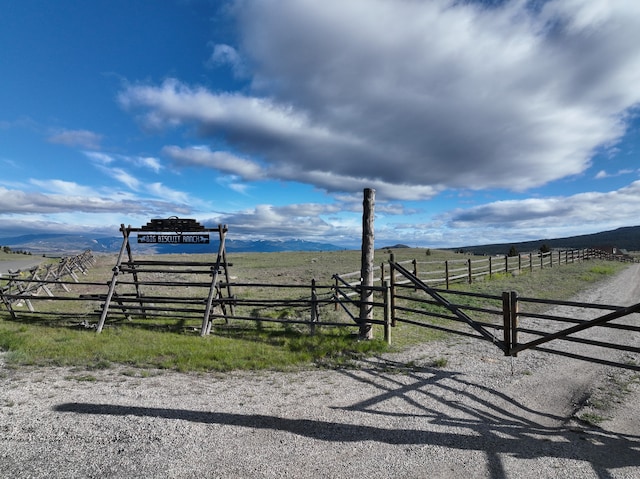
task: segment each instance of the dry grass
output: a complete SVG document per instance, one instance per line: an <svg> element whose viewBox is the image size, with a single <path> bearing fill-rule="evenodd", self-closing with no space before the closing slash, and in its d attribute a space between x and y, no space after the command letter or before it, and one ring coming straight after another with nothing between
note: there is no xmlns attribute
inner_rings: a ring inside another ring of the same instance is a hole
<svg viewBox="0 0 640 479"><path fill-rule="evenodd" d="M96 324L100 300L77 301L79 295L106 293L115 261L114 255L98 255L95 264L78 284L69 284L70 293L57 289L54 294L70 299L63 301L33 301L37 314L26 314L25 306L19 307L19 322L7 321L8 314L0 310L0 348L10 352L8 359L16 364L59 364L93 367L122 363L140 367L159 367L183 370L210 370L286 368L313 362L334 364L357 356L387 349L382 340L381 326L375 328L376 342L354 342L354 322L342 311L326 305L321 311L321 320L350 324L352 328L323 327L312 337L308 326L266 322L259 318L307 320L310 312L302 308L239 308L237 315L255 318L251 321L217 321L211 337L199 338L202 313L196 314L193 319L173 317L110 321L101 336L81 326L82 321ZM360 264L360 251L332 252L238 253L227 254L233 282L299 285L300 289L286 289L252 286L237 286L232 293L243 299L309 297L312 278L321 286L332 286L332 275L358 271ZM567 299L586 286L617 271L623 264L591 261L514 275L496 274L490 279L454 286L458 289L486 294L499 294L503 291L516 290L523 296ZM375 252L378 265L388 262L390 252L396 260L441 263L447 259L460 259L466 256L446 251L401 248ZM392 330L395 349L441 337L442 333L402 323ZM178 294L205 299L208 288L150 285L141 291L147 296ZM140 273L141 281L210 281L209 277L181 272L167 273ZM162 260L181 260L215 262L215 255L166 255ZM133 293L133 287L122 284L118 294ZM150 259L143 255L135 260Z"/></svg>

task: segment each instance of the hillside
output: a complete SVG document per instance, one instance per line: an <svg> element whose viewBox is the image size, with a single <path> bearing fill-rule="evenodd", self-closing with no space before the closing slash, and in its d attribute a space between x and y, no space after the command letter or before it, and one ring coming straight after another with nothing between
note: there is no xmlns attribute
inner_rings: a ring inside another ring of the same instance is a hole
<svg viewBox="0 0 640 479"><path fill-rule="evenodd" d="M512 245L521 253L536 251L544 244L553 249L571 249L594 248L606 246L612 246L629 251L640 251L640 226L634 226L632 227L624 227L613 230L593 234L551 239L540 239L531 241L511 243L504 243L461 247L450 249L461 250L471 253L478 254L507 254Z"/></svg>

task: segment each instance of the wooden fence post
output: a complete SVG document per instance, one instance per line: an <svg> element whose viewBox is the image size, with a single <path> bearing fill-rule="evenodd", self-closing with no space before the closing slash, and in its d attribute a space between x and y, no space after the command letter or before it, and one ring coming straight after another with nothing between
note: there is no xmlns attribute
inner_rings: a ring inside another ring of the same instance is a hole
<svg viewBox="0 0 640 479"><path fill-rule="evenodd" d="M316 281L314 277L311 282L311 313L310 320L311 324L310 327L310 331L311 335L315 335L316 329L316 324L319 320L318 301L317 294Z"/></svg>
<svg viewBox="0 0 640 479"><path fill-rule="evenodd" d="M391 290L389 282L385 280L383 283L384 307L384 339L387 344L391 346L391 327L392 323L391 294Z"/></svg>
<svg viewBox="0 0 640 479"><path fill-rule="evenodd" d="M507 255L505 255L505 275L508 274L509 269L508 268L508 264L509 256Z"/></svg>
<svg viewBox="0 0 640 479"><path fill-rule="evenodd" d="M509 306L511 320L510 321L510 325L511 337L510 346L511 350L515 349L518 344L518 309L519 309L517 292L511 290L510 295L510 308ZM517 357L517 353L511 354L509 355Z"/></svg>
<svg viewBox="0 0 640 479"><path fill-rule="evenodd" d="M395 309L395 273L394 260L394 256L392 253L390 256L390 266L389 270L390 274L390 300L389 302L390 306L391 324L394 328L396 326Z"/></svg>
<svg viewBox="0 0 640 479"><path fill-rule="evenodd" d="M469 258L467 262L468 264L468 283L471 284L472 282L472 268L471 259Z"/></svg>
<svg viewBox="0 0 640 479"><path fill-rule="evenodd" d="M489 256L489 278L492 278L492 258L493 257Z"/></svg>
<svg viewBox="0 0 640 479"><path fill-rule="evenodd" d="M449 287L449 264L448 260L445 260L445 280L446 288L448 291Z"/></svg>
<svg viewBox="0 0 640 479"><path fill-rule="evenodd" d="M504 348L504 352L505 356L509 356L511 349L511 317L510 304L511 306L510 298L510 294L507 292L503 292L502 295L503 319L503 328Z"/></svg>
<svg viewBox="0 0 640 479"><path fill-rule="evenodd" d="M518 255L518 271L520 272L522 268L522 258L520 252Z"/></svg>
<svg viewBox="0 0 640 479"><path fill-rule="evenodd" d="M412 260L413 270L413 274L417 279L418 275L417 265L417 261L415 258ZM414 291L416 291L418 290L417 285L414 289Z"/></svg>
<svg viewBox="0 0 640 479"><path fill-rule="evenodd" d="M360 304L360 312L359 316L360 326L359 335L361 339L372 339L373 335L372 324L368 321L373 319L373 288L374 236L374 218L375 190L367 187L364 191L363 208L362 233L361 262L361 281Z"/></svg>

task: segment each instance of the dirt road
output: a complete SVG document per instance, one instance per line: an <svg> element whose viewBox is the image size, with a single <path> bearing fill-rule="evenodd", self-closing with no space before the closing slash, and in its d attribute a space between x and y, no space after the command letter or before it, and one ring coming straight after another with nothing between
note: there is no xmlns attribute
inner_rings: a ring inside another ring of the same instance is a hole
<svg viewBox="0 0 640 479"><path fill-rule="evenodd" d="M4 275L10 271L27 270L42 263L43 258L32 258L28 259L20 259L14 260L0 261L0 276Z"/></svg>
<svg viewBox="0 0 640 479"><path fill-rule="evenodd" d="M116 368L96 372L78 371L66 368L9 368L0 364L0 476L44 478L198 477L387 478L640 478L640 382L638 373L537 351L525 351L516 358L504 358L491 343L459 339L425 345L403 353L365 361L352 369L334 370L316 369L291 373L184 374ZM577 300L622 305L640 302L640 265L634 265L593 291L586 292ZM611 359L640 364L639 354L609 351L602 354ZM575 352L582 345L564 342L553 347ZM433 367L435 359L447 359L446 367ZM592 419L596 426L580 421L580 417ZM639 324L638 314L625 320Z"/></svg>

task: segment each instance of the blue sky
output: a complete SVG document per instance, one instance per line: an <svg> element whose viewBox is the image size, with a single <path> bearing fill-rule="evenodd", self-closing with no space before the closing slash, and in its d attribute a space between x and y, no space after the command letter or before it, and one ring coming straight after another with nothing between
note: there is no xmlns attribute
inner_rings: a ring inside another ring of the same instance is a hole
<svg viewBox="0 0 640 479"><path fill-rule="evenodd" d="M640 224L640 2L624 0L473 1L421 0L145 0L0 0L0 237L39 232L73 232L115 236L121 223L139 227L152 218L187 217L209 225L228 224L230 238L297 238L356 247L360 242L363 188L376 189L376 245L402 244L437 248L571 236Z"/></svg>

